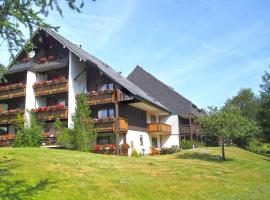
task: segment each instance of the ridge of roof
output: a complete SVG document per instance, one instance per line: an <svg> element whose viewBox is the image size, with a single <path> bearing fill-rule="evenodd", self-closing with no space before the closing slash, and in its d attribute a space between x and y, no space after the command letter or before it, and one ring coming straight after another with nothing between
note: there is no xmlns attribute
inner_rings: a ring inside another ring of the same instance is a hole
<svg viewBox="0 0 270 200"><path fill-rule="evenodd" d="M197 107L195 104L185 97L176 91L175 92L174 88L169 86L169 85L157 78L153 75L144 69L139 65L136 65L136 66L130 74L128 75L127 79L129 79L129 77L132 73L134 70L139 69L143 71L147 74L153 78L157 81L164 85L165 86L171 91L182 97L182 98L191 103Z"/></svg>
<svg viewBox="0 0 270 200"><path fill-rule="evenodd" d="M33 34L31 38L30 37L29 42L39 30L43 30L50 35L58 41L65 47L66 47L81 59L86 62L89 62L96 65L98 68L100 70L123 87L125 88L138 98L148 102L168 112L169 112L169 109L158 101L143 90L123 76L117 72L111 67L107 64L95 57L90 54L77 45L71 42L67 39L49 28L39 27ZM15 57L16 58L22 51L21 49ZM9 68L12 64L12 61L9 65Z"/></svg>
<svg viewBox="0 0 270 200"><path fill-rule="evenodd" d="M134 83L146 92L149 92L153 97L158 99L161 103L170 108L170 111L179 114L188 113L186 112L191 113L195 115L199 115L200 111L198 107L192 102L177 92L169 86L163 82L158 79L150 73L143 69L141 66L137 65L128 76L127 79L128 79ZM157 90L156 87L161 87ZM161 95L165 93L167 95ZM174 98L174 101L172 101L172 98Z"/></svg>

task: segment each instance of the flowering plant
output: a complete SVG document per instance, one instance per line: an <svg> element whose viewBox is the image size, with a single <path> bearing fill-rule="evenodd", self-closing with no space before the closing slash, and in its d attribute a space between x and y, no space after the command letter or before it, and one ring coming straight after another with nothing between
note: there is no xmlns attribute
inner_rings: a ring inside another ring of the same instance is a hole
<svg viewBox="0 0 270 200"><path fill-rule="evenodd" d="M25 85L22 83L15 83L9 84L1 83L0 85L0 89L3 90L14 89L19 88Z"/></svg>
<svg viewBox="0 0 270 200"><path fill-rule="evenodd" d="M98 119L94 119L94 122L97 123L103 123L110 122L114 122L114 118L109 116L109 117L100 118Z"/></svg>
<svg viewBox="0 0 270 200"><path fill-rule="evenodd" d="M58 105L49 106L45 106L34 109L32 109L32 112L43 112L57 110L61 110L65 109L65 106L61 104L56 104Z"/></svg>
<svg viewBox="0 0 270 200"><path fill-rule="evenodd" d="M36 87L42 86L43 87L47 85L57 83L64 82L67 80L63 77L56 77L53 79L45 81L47 80L43 80L39 82L35 82L33 86Z"/></svg>
<svg viewBox="0 0 270 200"><path fill-rule="evenodd" d="M103 144L101 145L96 144L92 145L91 149L94 150L95 153L99 153L103 151L112 151L116 150L116 144Z"/></svg>
<svg viewBox="0 0 270 200"><path fill-rule="evenodd" d="M0 114L8 114L17 113L21 113L22 111L22 109L18 108L19 109L15 109L5 110L7 111L0 110Z"/></svg>
<svg viewBox="0 0 270 200"><path fill-rule="evenodd" d="M4 135L0 135L0 140L7 140L8 139L9 140L14 139L15 135L10 133Z"/></svg>
<svg viewBox="0 0 270 200"><path fill-rule="evenodd" d="M90 96L100 95L103 94L112 93L115 91L111 89L105 89L107 90L99 91L93 91L86 93Z"/></svg>

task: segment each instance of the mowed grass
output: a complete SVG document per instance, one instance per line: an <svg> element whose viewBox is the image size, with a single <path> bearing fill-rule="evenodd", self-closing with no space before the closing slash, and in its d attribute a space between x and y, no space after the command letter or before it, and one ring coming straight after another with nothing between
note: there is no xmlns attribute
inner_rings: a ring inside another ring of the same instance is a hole
<svg viewBox="0 0 270 200"><path fill-rule="evenodd" d="M160 199L227 199L270 199L270 158L243 150L235 147L230 147L226 148L227 161L221 163L218 159L220 148L205 148L197 150L186 150L172 155L138 158L100 155L88 153L63 150L54 150L42 148L0 148L0 199L13 199L17 200L22 199L44 199L49 200L60 199L71 200L90 199L151 199L155 200Z"/></svg>

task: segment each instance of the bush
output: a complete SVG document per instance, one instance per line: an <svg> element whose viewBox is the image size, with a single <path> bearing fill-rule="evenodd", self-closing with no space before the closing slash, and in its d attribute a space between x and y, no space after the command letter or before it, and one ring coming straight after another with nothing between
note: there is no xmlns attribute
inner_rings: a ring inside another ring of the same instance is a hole
<svg viewBox="0 0 270 200"><path fill-rule="evenodd" d="M249 146L248 144L247 149L248 149L253 152L259 153L263 153L270 154L270 144L264 143L257 139L253 139L249 142Z"/></svg>
<svg viewBox="0 0 270 200"><path fill-rule="evenodd" d="M25 125L24 122L24 116L20 115L17 116L16 122L16 126L17 132L15 138L15 140L13 146L16 147L38 147L41 145L42 133L42 128L37 122L34 113L30 113L30 121L29 123Z"/></svg>
<svg viewBox="0 0 270 200"><path fill-rule="evenodd" d="M163 147L161 150L161 154L172 154L176 152L177 150L177 146L175 145L171 146L170 148L166 147Z"/></svg>
<svg viewBox="0 0 270 200"><path fill-rule="evenodd" d="M134 149L131 154L132 157L139 157L139 153Z"/></svg>
<svg viewBox="0 0 270 200"><path fill-rule="evenodd" d="M188 140L185 139L181 140L181 143L182 149L191 149L192 147L192 143Z"/></svg>

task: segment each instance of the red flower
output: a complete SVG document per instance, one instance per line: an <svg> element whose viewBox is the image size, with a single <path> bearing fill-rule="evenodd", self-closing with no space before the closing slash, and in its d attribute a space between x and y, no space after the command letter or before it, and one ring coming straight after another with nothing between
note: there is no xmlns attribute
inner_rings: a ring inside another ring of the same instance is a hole
<svg viewBox="0 0 270 200"><path fill-rule="evenodd" d="M57 58L55 56L48 56L48 61L53 61Z"/></svg>

